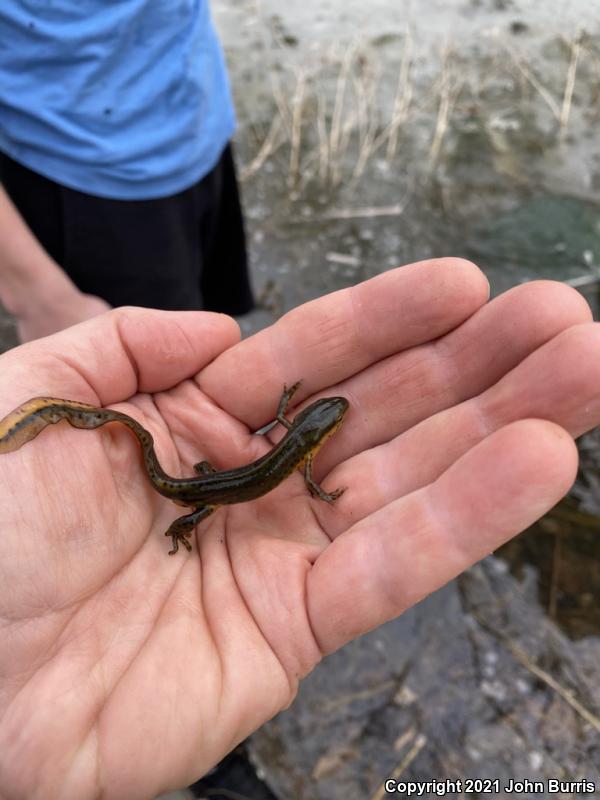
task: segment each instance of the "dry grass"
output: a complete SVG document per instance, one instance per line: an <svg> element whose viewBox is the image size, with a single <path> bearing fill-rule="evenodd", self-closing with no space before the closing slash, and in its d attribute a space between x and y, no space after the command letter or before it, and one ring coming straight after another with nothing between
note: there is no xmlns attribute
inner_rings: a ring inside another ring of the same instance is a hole
<svg viewBox="0 0 600 800"><path fill-rule="evenodd" d="M389 777L397 782L427 743L427 738L421 734L415 737L413 745ZM371 800L383 800L386 794L385 783L372 795Z"/></svg>
<svg viewBox="0 0 600 800"><path fill-rule="evenodd" d="M375 157L391 164L402 149L403 134L419 129L420 143L428 139L423 130L429 130L429 139L418 159L426 172L436 171L443 158L447 139L453 130L453 118L457 109L474 107L485 119L497 111L482 99L482 87L493 85L493 81L512 77L515 73L534 90L532 102L538 101L549 110L556 123L556 141L563 143L569 128L579 68L583 59L592 56L586 49L581 31L566 42L568 55L561 94L548 87L525 57L506 40L497 39L491 57L494 67L487 76L477 71L477 64L465 64L464 53L459 57L451 45L440 52L437 73L424 85L417 85L414 66L416 49L412 31L408 28L399 41L393 74L374 48L356 42L313 56L310 62L284 72L282 78L271 74L272 95L275 112L271 123L262 136L256 155L241 171L241 180L247 180L261 170L267 161L283 150L287 166L286 180L290 192L298 194L311 182L327 188L358 181ZM513 114L518 118L522 101L517 97Z"/></svg>
<svg viewBox="0 0 600 800"><path fill-rule="evenodd" d="M510 651L513 656L521 665L558 695L567 704L590 726L600 733L600 717L587 707L577 698L574 690L562 684L548 672L536 664L520 645L490 624L477 613L472 614L481 627L493 636Z"/></svg>
<svg viewBox="0 0 600 800"><path fill-rule="evenodd" d="M288 149L287 183L291 190L316 177L322 185L335 186L350 177L359 178L373 155L388 142L388 158L396 154L401 127L409 119L412 93L411 74L412 38L407 34L397 81L396 93L390 118L382 122L379 118L380 101L378 93L382 80L379 64L372 51L354 44L347 46L343 51L322 55L311 68L304 66L294 69L288 76L287 91L276 76L271 77L272 93L276 113L255 157L241 171L241 179L246 180L260 170L268 159L284 146Z"/></svg>
<svg viewBox="0 0 600 800"><path fill-rule="evenodd" d="M557 98L544 84L522 57L515 52L507 43L503 44L513 63L524 78L534 89L550 110L558 123L559 137L560 141L564 143L569 122L578 66L582 53L582 35L579 30L574 38L566 42L570 52L570 57L565 79L562 99Z"/></svg>

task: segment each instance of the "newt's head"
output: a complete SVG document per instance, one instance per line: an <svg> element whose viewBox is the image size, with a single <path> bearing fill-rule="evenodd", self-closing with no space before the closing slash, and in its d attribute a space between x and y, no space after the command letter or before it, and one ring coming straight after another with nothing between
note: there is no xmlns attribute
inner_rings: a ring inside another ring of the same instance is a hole
<svg viewBox="0 0 600 800"><path fill-rule="evenodd" d="M339 428L349 407L348 401L344 397L321 398L303 410L294 418L293 429L311 448L317 449Z"/></svg>

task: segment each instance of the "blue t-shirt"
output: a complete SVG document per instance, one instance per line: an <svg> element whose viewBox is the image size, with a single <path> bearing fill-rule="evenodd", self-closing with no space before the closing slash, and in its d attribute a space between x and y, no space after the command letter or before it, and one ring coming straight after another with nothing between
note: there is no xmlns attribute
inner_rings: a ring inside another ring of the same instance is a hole
<svg viewBox="0 0 600 800"><path fill-rule="evenodd" d="M0 149L16 161L58 183L92 194L117 199L146 199L172 195L192 185L214 167L234 128L234 115L223 55L210 15L208 0L0 0Z"/></svg>

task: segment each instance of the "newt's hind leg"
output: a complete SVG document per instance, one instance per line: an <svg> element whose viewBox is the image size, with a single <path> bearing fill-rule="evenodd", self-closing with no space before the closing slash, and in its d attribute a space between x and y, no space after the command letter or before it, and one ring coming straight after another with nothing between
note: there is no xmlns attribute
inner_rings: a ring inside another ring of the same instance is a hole
<svg viewBox="0 0 600 800"><path fill-rule="evenodd" d="M165 532L165 536L172 537L173 549L169 551L169 555L173 555L178 551L180 542L188 551L192 551L192 546L188 540L197 524L215 511L218 506L214 505L206 505L196 509L191 513L178 518L170 525L169 529Z"/></svg>
<svg viewBox="0 0 600 800"><path fill-rule="evenodd" d="M202 475L216 473L217 469L209 462L206 459L193 465L193 468L196 473Z"/></svg>

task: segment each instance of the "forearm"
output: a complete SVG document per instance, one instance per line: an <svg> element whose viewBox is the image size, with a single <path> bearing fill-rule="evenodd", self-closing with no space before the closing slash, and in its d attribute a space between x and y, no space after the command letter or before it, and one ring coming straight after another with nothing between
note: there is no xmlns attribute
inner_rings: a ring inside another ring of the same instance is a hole
<svg viewBox="0 0 600 800"><path fill-rule="evenodd" d="M0 300L8 311L19 318L31 310L31 305L53 302L78 291L72 282L60 267L45 251L28 227L3 188L0 184Z"/></svg>

